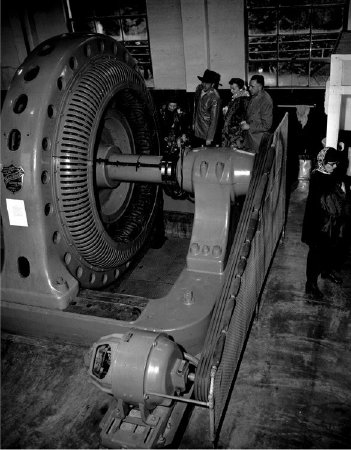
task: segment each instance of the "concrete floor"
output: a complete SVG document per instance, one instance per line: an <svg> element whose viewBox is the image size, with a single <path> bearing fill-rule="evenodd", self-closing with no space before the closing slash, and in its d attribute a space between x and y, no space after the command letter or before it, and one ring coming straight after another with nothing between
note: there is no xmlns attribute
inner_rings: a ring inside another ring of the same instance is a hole
<svg viewBox="0 0 351 450"><path fill-rule="evenodd" d="M325 295L324 301L310 301L304 296L305 268L308 247L300 241L304 204L308 186L302 181L291 196L285 237L278 247L263 293L258 317L254 321L217 443L217 448L351 448L351 254L350 249L341 271L344 281L342 287L323 280L319 284ZM205 411L196 407L179 448L211 448L211 443L204 440L208 426L208 419Z"/></svg>
<svg viewBox="0 0 351 450"><path fill-rule="evenodd" d="M325 280L319 284L326 295L323 301L308 301L304 296L306 246L300 242L301 225L307 188L302 184L292 193L285 238L278 247L262 297L259 314L254 322L217 442L218 448L351 448L351 323L351 256L350 251L341 272L344 279L344 286L336 286ZM109 405L110 397L99 390L89 382L86 366L88 348L25 337L2 334L1 401L1 448L99 448L99 424ZM182 269L188 244L188 240L169 238L161 250L150 250L136 266L134 272L119 285L120 292L157 298L165 295ZM213 445L208 440L208 413L206 409L195 407L175 445L180 448L209 448ZM149 269L156 264L156 270Z"/></svg>

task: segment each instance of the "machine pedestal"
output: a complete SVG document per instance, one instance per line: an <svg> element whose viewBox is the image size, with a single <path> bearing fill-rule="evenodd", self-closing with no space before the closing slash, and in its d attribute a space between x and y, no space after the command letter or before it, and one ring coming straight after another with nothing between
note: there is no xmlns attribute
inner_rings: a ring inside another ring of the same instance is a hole
<svg viewBox="0 0 351 450"><path fill-rule="evenodd" d="M148 416L144 423L141 410L135 407L130 410L123 419L120 410L120 406L117 400L113 399L108 410L100 424L102 445L108 448L162 448L171 444L188 404L178 402L169 406L157 406Z"/></svg>

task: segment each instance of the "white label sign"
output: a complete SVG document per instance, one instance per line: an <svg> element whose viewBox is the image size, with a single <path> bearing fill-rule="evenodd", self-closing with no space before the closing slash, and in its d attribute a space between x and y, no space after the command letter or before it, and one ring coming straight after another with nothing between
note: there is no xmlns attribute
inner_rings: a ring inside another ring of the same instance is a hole
<svg viewBox="0 0 351 450"><path fill-rule="evenodd" d="M10 199L6 199L6 202L10 225L28 227L27 217L26 214L24 200Z"/></svg>

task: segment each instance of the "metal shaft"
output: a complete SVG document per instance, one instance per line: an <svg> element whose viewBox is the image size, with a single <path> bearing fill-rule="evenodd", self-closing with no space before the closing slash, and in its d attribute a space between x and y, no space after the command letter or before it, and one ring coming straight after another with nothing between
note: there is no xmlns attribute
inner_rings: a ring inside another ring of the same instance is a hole
<svg viewBox="0 0 351 450"><path fill-rule="evenodd" d="M162 177L161 171L162 165L162 156L136 155L114 154L108 160L104 159L98 159L95 163L104 165L107 178L111 181L142 182L151 183L162 183Z"/></svg>

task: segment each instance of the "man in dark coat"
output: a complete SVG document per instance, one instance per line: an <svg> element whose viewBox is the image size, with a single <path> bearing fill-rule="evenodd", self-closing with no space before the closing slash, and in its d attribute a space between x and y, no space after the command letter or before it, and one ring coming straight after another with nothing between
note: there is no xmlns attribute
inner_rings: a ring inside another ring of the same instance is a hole
<svg viewBox="0 0 351 450"><path fill-rule="evenodd" d="M195 95L195 100L193 124L194 137L193 146L199 146L204 145L209 146L213 144L213 143L217 128L221 104L221 100L217 90L220 79L220 75L213 71L206 69L204 73L203 77L197 76L202 83L196 88Z"/></svg>
<svg viewBox="0 0 351 450"><path fill-rule="evenodd" d="M253 75L250 80L249 89L251 96L247 110L247 119L241 123L242 130L246 130L245 143L245 147L250 151L254 153L258 152L263 134L270 131L273 123L273 100L264 88L264 77L261 75Z"/></svg>

